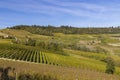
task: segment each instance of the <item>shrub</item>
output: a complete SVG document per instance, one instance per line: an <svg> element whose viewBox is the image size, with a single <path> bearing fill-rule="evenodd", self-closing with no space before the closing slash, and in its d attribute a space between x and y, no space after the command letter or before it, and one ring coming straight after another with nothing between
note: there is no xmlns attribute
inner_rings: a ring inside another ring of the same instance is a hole
<svg viewBox="0 0 120 80"><path fill-rule="evenodd" d="M106 71L105 72L109 74L114 74L115 68L114 60L110 57L107 57L106 60L107 65L106 66Z"/></svg>

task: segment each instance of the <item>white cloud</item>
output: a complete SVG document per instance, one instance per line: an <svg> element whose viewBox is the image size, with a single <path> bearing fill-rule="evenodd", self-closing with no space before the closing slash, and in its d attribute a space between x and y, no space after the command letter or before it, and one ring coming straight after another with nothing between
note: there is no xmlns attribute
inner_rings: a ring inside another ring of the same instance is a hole
<svg viewBox="0 0 120 80"><path fill-rule="evenodd" d="M85 10L83 10L79 9L79 7L75 9L74 8L64 7L52 5L48 4L50 5L47 5L42 3L38 3L32 0L29 1L29 0L23 2L22 0L20 1L16 0L18 1L14 0L11 0L11 2L0 1L0 7L6 8L18 11L28 12L29 14L29 12L36 13L42 13L46 14L53 15L61 13L65 13L70 15L79 16L87 16L88 17L95 16L95 14L89 11ZM65 4L67 3L62 3L62 6L69 6L69 5L76 7L75 4L76 6L76 3L72 3L68 2L70 3ZM57 4L56 2L55 4ZM90 14L92 15L89 15Z"/></svg>
<svg viewBox="0 0 120 80"><path fill-rule="evenodd" d="M71 1L73 2L67 1L53 0L42 0L42 1L50 3L56 5L56 6L64 8L68 10L75 15L80 16L88 16L86 17L90 16L88 17L92 16L90 17L97 16L95 17L100 16L106 15L107 17L109 14L107 13L111 13L110 14L110 16L113 12L116 17L116 13L115 15L116 11L118 13L119 12L120 14L120 8L119 10L120 5L117 3L111 2L113 3L110 2L109 4L109 2L103 5L104 4L98 4L100 3L94 4L96 3L92 4L94 3L81 2L77 2ZM64 12L64 9L63 10Z"/></svg>
<svg viewBox="0 0 120 80"><path fill-rule="evenodd" d="M92 10L96 10L94 11L99 10L104 10L106 8L104 6L95 4L88 3L82 2L66 2L55 0L41 0L47 2L60 6L69 7L82 8Z"/></svg>

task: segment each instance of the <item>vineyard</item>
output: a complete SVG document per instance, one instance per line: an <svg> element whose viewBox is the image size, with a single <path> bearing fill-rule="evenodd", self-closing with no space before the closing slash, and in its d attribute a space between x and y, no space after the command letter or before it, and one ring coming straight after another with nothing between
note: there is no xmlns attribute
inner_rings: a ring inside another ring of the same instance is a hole
<svg viewBox="0 0 120 80"><path fill-rule="evenodd" d="M79 56L73 54L69 56L65 56L58 54L51 53L43 51L38 48L36 48L28 46L19 45L13 44L7 44L3 43L5 44L0 43L1 47L0 45L0 58L3 59L7 59L19 61L29 62L36 63L46 64L59 66L72 67L76 67L89 69L98 71L102 71L102 73L105 69L105 64L103 62L96 60L83 57L84 58L78 58ZM71 54L69 53L72 53L68 51L69 52L65 52L67 53ZM66 51L68 50L64 50Z"/></svg>
<svg viewBox="0 0 120 80"><path fill-rule="evenodd" d="M36 49L30 49L22 48L17 46L16 48L16 46L12 46L10 45L6 47L3 45L0 49L0 58L4 58L9 59L17 60L29 62L39 63L50 64L56 65L56 63L52 62L51 61L48 56L47 53L41 51Z"/></svg>

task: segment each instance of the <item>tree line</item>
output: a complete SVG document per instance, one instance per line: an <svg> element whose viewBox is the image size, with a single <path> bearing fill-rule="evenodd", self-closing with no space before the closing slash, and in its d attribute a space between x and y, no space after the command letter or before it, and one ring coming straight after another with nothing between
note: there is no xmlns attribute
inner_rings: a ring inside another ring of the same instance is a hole
<svg viewBox="0 0 120 80"><path fill-rule="evenodd" d="M15 25L17 26L7 27L10 29L16 29L25 30L30 32L34 34L38 34L42 35L53 36L53 33L57 33L72 34L115 34L120 33L120 26L116 27L100 27L102 28L98 27L93 27L81 28L69 26L65 26L63 25L59 27L49 25L47 26L33 25L29 26L31 25Z"/></svg>

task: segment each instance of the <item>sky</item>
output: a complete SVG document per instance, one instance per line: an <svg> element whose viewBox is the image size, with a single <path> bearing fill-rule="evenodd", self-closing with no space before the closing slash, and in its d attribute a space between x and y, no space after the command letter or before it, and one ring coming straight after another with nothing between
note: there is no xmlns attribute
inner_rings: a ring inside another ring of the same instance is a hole
<svg viewBox="0 0 120 80"><path fill-rule="evenodd" d="M120 0L0 0L0 28L11 27L9 26L20 25L51 25L55 26L66 25L77 27L105 27L116 26L120 26Z"/></svg>

